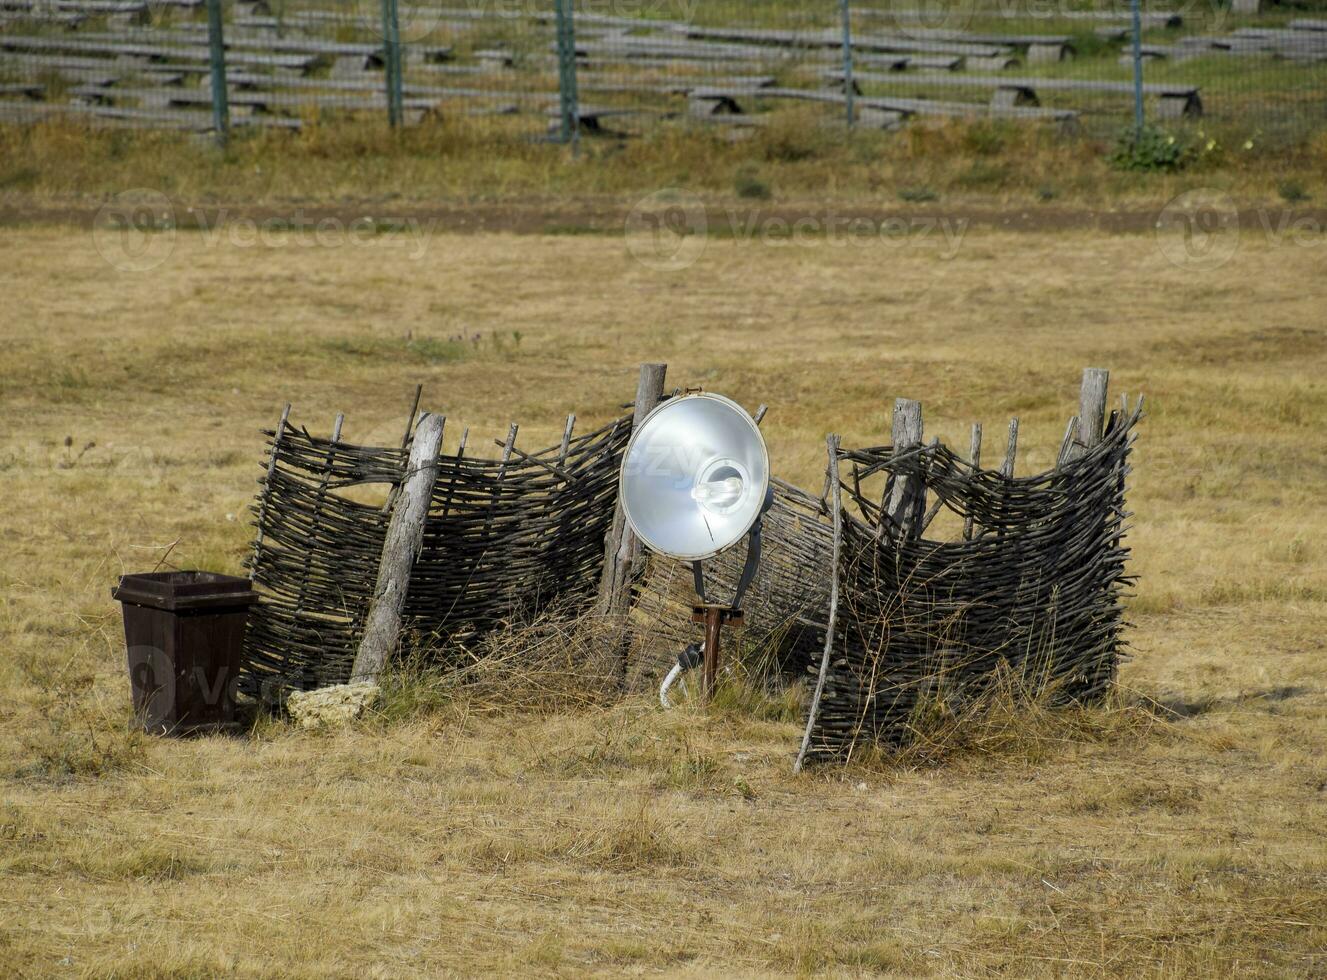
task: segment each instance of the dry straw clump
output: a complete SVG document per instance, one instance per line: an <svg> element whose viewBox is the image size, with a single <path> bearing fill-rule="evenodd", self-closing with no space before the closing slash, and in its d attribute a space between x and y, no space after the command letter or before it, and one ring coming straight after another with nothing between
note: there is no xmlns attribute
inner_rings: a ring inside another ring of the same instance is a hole
<svg viewBox="0 0 1327 980"><path fill-rule="evenodd" d="M895 768L916 768L977 759L1004 759L1020 765L1036 765L1076 747L1174 737L1180 732L1171 713L1156 700L1140 692L1115 688L1105 697L1088 704L1065 700L1061 686L1035 684L1007 669L1000 671L978 695L953 699L938 691L918 702L906 724L907 735L901 747L890 753L875 750L874 759Z"/></svg>
<svg viewBox="0 0 1327 980"><path fill-rule="evenodd" d="M620 624L598 616L569 616L562 606L545 610L530 620L510 620L497 629L447 638L414 637L410 653L383 677L384 700L377 715L384 724L425 713L462 711L469 714L530 713L542 715L608 705L621 696L621 667L615 655Z"/></svg>

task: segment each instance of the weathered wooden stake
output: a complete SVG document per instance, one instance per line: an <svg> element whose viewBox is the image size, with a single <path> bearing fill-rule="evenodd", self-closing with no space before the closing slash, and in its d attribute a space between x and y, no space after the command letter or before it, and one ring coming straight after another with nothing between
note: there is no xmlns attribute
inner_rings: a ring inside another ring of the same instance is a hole
<svg viewBox="0 0 1327 980"><path fill-rule="evenodd" d="M401 443L401 449L404 450L409 445L422 394L423 384L421 383L416 385L411 408ZM386 514L395 508L401 489L400 485L393 485L390 490L380 512Z"/></svg>
<svg viewBox="0 0 1327 980"><path fill-rule="evenodd" d="M394 653L399 639L402 612L408 589L413 566L423 542L424 525L437 473L437 460L443 436L444 418L438 415L425 415L416 428L401 492L393 509L383 547L375 589L352 670L351 683L375 682L390 656Z"/></svg>
<svg viewBox="0 0 1327 980"><path fill-rule="evenodd" d="M502 443L503 451L500 458L500 465L497 478L499 483L505 476L507 465L509 464L511 455L514 447L514 443L520 428L516 422L510 422L509 429L506 441Z"/></svg>
<svg viewBox="0 0 1327 980"><path fill-rule="evenodd" d="M833 640L836 623L839 587L838 577L841 543L841 526L842 494L838 463L839 436L829 435L826 440L829 460L827 474L827 479L832 495L833 545L832 543L830 600L825 638L817 681L808 715L807 724L794 766L794 774L801 771L810 743L826 681L833 647Z"/></svg>
<svg viewBox="0 0 1327 980"><path fill-rule="evenodd" d="M500 459L500 463L496 477L494 481L489 506L486 512L483 528L483 533L487 536L492 529L494 522L501 493L501 489L512 454L519 427L517 423L510 422L506 441L499 444L503 447Z"/></svg>
<svg viewBox="0 0 1327 980"><path fill-rule="evenodd" d="M980 469L982 437L982 423L974 423L971 430L970 451L970 462L974 470ZM971 540L973 532L973 518L969 516L964 519L963 536L964 540Z"/></svg>
<svg viewBox="0 0 1327 980"><path fill-rule="evenodd" d="M896 476L889 500L885 502L886 514L899 528L901 537L915 536L919 532L925 507L925 492L920 480ZM892 442L895 457L922 444L923 429L922 407L919 401L900 398L895 401L892 419Z"/></svg>
<svg viewBox="0 0 1327 980"><path fill-rule="evenodd" d="M1007 479L1012 479L1014 474L1019 430L1019 419L1015 417L1010 419L1008 430L1008 438L1005 458L1002 463L1000 469L1001 474Z"/></svg>
<svg viewBox="0 0 1327 980"><path fill-rule="evenodd" d="M1080 455L1088 449L1097 445L1101 440L1105 421L1109 373L1106 369L1088 368L1084 370L1080 391L1079 432L1078 440L1081 445L1074 451L1074 456Z"/></svg>
<svg viewBox="0 0 1327 980"><path fill-rule="evenodd" d="M406 427L401 444L403 450L408 445L421 399L422 395L423 384L421 383L416 385L411 408Z"/></svg>
<svg viewBox="0 0 1327 980"><path fill-rule="evenodd" d="M1076 414L1069 419L1056 460L1057 466L1062 466L1073 457L1076 436L1078 431L1079 418Z"/></svg>
<svg viewBox="0 0 1327 980"><path fill-rule="evenodd" d="M562 466L565 464L576 419L575 413L568 415L561 442L558 460L558 465Z"/></svg>
<svg viewBox="0 0 1327 980"><path fill-rule="evenodd" d="M274 475L279 452L279 448L291 409L291 403L286 403L281 414L274 436L266 478L264 482L257 518L257 530L249 578L253 581L260 561L266 523L266 514L270 491L270 485Z"/></svg>
<svg viewBox="0 0 1327 980"><path fill-rule="evenodd" d="M624 614L628 611L633 568L642 548L626 521L619 488L619 495L611 525L605 539L604 563L599 594L599 613L604 614ZM645 363L641 365L633 414L633 431L659 402L663 392L667 365L662 363Z"/></svg>
<svg viewBox="0 0 1327 980"><path fill-rule="evenodd" d="M459 465L452 468L452 473L447 488L447 494L443 504L441 519L444 520L449 516L455 493L456 485L460 468ZM468 438L469 430L467 426L462 432L455 458L459 462L463 458Z"/></svg>

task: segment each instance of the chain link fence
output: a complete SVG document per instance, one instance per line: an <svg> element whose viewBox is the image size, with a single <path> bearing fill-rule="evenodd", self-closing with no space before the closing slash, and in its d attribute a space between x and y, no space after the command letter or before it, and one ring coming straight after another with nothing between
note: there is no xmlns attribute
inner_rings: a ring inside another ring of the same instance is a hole
<svg viewBox="0 0 1327 980"><path fill-rule="evenodd" d="M364 117L403 126L462 120L526 138L571 142L596 134L641 134L660 126L714 128L735 139L762 126L827 124L890 129L918 120L975 117L1051 123L1076 131L1105 134L1152 123L1209 128L1237 141L1302 138L1327 126L1327 1L1189 0L1165 5L1124 0L802 0L455 0L456 6L405 0L0 0L0 122L25 122L69 114L95 125L177 128L225 137L245 126L291 129Z"/></svg>

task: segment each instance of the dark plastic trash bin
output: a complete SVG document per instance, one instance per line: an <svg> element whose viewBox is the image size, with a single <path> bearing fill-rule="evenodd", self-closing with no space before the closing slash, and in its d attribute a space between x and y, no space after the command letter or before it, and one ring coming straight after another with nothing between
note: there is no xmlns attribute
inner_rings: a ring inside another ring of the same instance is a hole
<svg viewBox="0 0 1327 980"><path fill-rule="evenodd" d="M125 575L111 593L122 605L134 710L147 732L173 736L234 729L235 696L248 609L258 598L248 579L202 571L178 571Z"/></svg>

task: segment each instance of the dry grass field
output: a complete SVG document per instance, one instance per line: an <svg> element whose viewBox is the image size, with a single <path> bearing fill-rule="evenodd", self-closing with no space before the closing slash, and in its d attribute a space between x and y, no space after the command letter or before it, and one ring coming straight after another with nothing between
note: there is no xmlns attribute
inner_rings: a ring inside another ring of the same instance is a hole
<svg viewBox="0 0 1327 980"><path fill-rule="evenodd" d="M686 272L657 271L633 259L620 236L433 235L418 248L400 235L314 247L176 235L162 264L145 273L116 272L86 231L36 228L0 231L0 475L0 972L7 976L379 976L467 974L1327 976L1327 382L1327 244L1247 233L1232 261L1212 272L1168 263L1151 235L969 231L952 249L938 236L851 245L717 236ZM1148 395L1132 490L1132 651L1117 704L978 731L938 759L880 759L791 775L798 724L737 699L709 714L660 711L643 699L557 711L501 710L464 695L429 698L335 734L304 734L278 720L261 721L247 737L159 741L132 732L119 612L108 594L119 573L169 565L238 571L250 539L246 510L260 473L261 435L289 399L297 422L324 433L343 410L348 440L399 440L414 383L426 383L425 403L485 444L517 419L526 447L553 441L567 410L597 423L630 398L639 361L667 360L671 379L772 406L764 425L778 474L818 488L828 430L855 444L886 441L894 396L922 398L930 431L965 447L968 424L1022 418L1020 472L1049 464L1086 364L1111 368L1114 390Z"/></svg>

